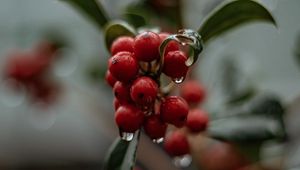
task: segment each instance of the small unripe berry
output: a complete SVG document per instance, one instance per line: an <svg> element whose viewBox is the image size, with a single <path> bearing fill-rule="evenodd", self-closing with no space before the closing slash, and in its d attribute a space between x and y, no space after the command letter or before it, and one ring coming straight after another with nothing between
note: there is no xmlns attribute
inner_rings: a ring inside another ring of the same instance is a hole
<svg viewBox="0 0 300 170"><path fill-rule="evenodd" d="M184 133L179 131L175 131L170 134L166 136L164 146L165 151L171 156L182 156L188 154L189 154L190 150L189 145L187 138Z"/></svg>
<svg viewBox="0 0 300 170"><path fill-rule="evenodd" d="M185 124L186 120L189 110L188 104L186 102L183 98L176 96L168 96L170 97L166 97L164 101L161 103L160 110L162 120L166 122L174 125L177 127L181 127Z"/></svg>
<svg viewBox="0 0 300 170"><path fill-rule="evenodd" d="M158 86L156 82L152 79L149 77L144 76L137 78L133 83L130 90L130 93L132 100L138 104L142 105L146 105L153 104L156 98L158 91Z"/></svg>
<svg viewBox="0 0 300 170"><path fill-rule="evenodd" d="M173 40L174 41L170 41L166 47L165 50L165 56L168 52L172 51L176 51L180 49L179 46L179 44L177 42ZM168 33L160 33L157 35L159 35L161 43L169 36L171 35Z"/></svg>
<svg viewBox="0 0 300 170"><path fill-rule="evenodd" d="M187 117L186 125L191 132L196 133L204 131L207 128L209 119L207 113L205 111L198 109L194 109L190 111Z"/></svg>
<svg viewBox="0 0 300 170"><path fill-rule="evenodd" d="M111 85L109 86L113 87L117 80L113 77L109 70L107 70L105 75L105 79L108 85Z"/></svg>
<svg viewBox="0 0 300 170"><path fill-rule="evenodd" d="M144 113L140 110L134 106L132 105L127 104L127 105L120 106L117 110L115 114L115 121L119 128L121 132L133 133L141 127L143 123L144 119Z"/></svg>
<svg viewBox="0 0 300 170"><path fill-rule="evenodd" d="M119 52L125 51L129 52L133 52L133 47L134 39L132 37L126 36L122 36L120 37L119 37L115 40L114 41L111 46L111 49L110 50L112 55L114 55Z"/></svg>
<svg viewBox="0 0 300 170"><path fill-rule="evenodd" d="M182 78L180 77L185 77L188 70L188 66L185 65L185 61L187 60L187 57L183 52L179 51L170 51L172 52L168 52L166 56L164 58L163 73L165 73L165 74L173 79Z"/></svg>
<svg viewBox="0 0 300 170"><path fill-rule="evenodd" d="M152 139L157 139L162 138L166 135L165 134L167 128L167 124L163 122L160 118L160 116L156 114L157 115L151 115L148 117L146 119L143 126L144 126L145 133Z"/></svg>
<svg viewBox="0 0 300 170"><path fill-rule="evenodd" d="M159 35L153 32L147 31L148 32L144 32L136 36L134 42L134 49L135 57L136 57L138 61L150 62L154 60L159 59L159 52L160 40Z"/></svg>
<svg viewBox="0 0 300 170"><path fill-rule="evenodd" d="M126 84L119 81L117 81L114 86L113 91L116 98L118 99L119 103L123 104L124 103L129 103L131 101L130 94L130 86Z"/></svg>
<svg viewBox="0 0 300 170"><path fill-rule="evenodd" d="M180 93L181 97L183 97L190 105L197 104L202 103L205 97L205 90L203 86L199 83L196 81L191 80L189 81L184 82L180 89Z"/></svg>
<svg viewBox="0 0 300 170"><path fill-rule="evenodd" d="M135 58L134 58L132 53L128 52L120 52L116 54L109 59L109 70L113 77L120 81L124 82L128 82L134 79L136 76L138 72L139 67L138 63Z"/></svg>

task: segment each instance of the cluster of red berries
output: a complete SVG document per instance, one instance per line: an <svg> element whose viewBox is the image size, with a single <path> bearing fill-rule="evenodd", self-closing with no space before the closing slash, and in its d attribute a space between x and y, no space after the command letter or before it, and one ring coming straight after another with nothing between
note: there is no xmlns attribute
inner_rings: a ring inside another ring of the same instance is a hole
<svg viewBox="0 0 300 170"><path fill-rule="evenodd" d="M205 112L198 109L188 109L203 101L204 97L204 89L200 84L194 81L189 81L183 84L181 91L181 97L177 96L168 96L162 91L159 70L173 80L183 79L189 70L185 63L187 59L187 55L180 48L179 44L175 41L170 41L165 48L165 53L162 64L159 52L160 44L170 35L167 33L157 33L146 31L134 37L124 36L118 38L112 43L110 51L112 56L108 59L108 69L105 77L107 82L113 89L115 97L114 101L115 113L115 121L119 129L122 139L129 140L132 138L134 132L143 127L144 131L153 141L158 142L162 140L166 134L168 123L177 128L186 127L192 132L200 132L206 129L208 118ZM167 152L173 156L180 156L188 153L189 150L186 136L182 133L176 130L172 135L168 135L165 141L165 148Z"/></svg>
<svg viewBox="0 0 300 170"><path fill-rule="evenodd" d="M58 88L57 83L49 79L48 74L49 68L53 62L54 57L57 50L57 48L54 44L45 41L40 43L31 51L26 52L22 51L17 51L12 53L8 56L8 60L4 71L4 75L6 79L13 80L12 87L16 90L20 89L20 87L25 87L32 100L37 101L42 101L43 103L47 103L52 102L55 96L56 92Z"/></svg>

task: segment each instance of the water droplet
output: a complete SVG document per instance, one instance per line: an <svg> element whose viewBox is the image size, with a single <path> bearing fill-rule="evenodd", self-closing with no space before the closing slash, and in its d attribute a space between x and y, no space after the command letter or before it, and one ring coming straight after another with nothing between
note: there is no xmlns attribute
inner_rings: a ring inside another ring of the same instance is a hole
<svg viewBox="0 0 300 170"><path fill-rule="evenodd" d="M5 106L12 107L16 107L20 105L24 102L24 100L26 97L26 87L16 81L12 79L8 79L1 82L0 91L0 100Z"/></svg>
<svg viewBox="0 0 300 170"><path fill-rule="evenodd" d="M120 132L120 136L122 140L129 141L131 141L133 139L134 135L134 133Z"/></svg>
<svg viewBox="0 0 300 170"><path fill-rule="evenodd" d="M161 138L151 140L155 143L159 143L163 142L164 138L163 137Z"/></svg>
<svg viewBox="0 0 300 170"><path fill-rule="evenodd" d="M173 81L177 84L179 84L183 82L185 78L186 77L182 77L178 78L175 78Z"/></svg>
<svg viewBox="0 0 300 170"><path fill-rule="evenodd" d="M189 166L191 164L192 160L192 159L191 155L187 154L179 157L174 157L173 161L175 165L176 166L181 168L185 168Z"/></svg>
<svg viewBox="0 0 300 170"><path fill-rule="evenodd" d="M194 60L194 58L193 57L189 57L187 61L186 59L185 65L189 67L193 64Z"/></svg>

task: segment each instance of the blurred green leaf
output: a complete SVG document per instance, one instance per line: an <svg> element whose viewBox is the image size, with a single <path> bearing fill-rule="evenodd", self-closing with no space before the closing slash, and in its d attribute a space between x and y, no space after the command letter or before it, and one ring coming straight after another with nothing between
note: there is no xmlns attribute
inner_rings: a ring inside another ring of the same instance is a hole
<svg viewBox="0 0 300 170"><path fill-rule="evenodd" d="M210 125L209 132L210 136L216 139L221 140L240 143L262 141L277 138L281 133L279 124L276 121L276 119L269 119L269 118L257 115L238 117L233 117L216 120L211 122L211 127Z"/></svg>
<svg viewBox="0 0 300 170"><path fill-rule="evenodd" d="M92 63L88 65L86 69L85 74L89 80L93 83L106 83L105 79L105 75L107 70L107 63L103 62L105 63L100 63L100 66L98 61L91 61Z"/></svg>
<svg viewBox="0 0 300 170"><path fill-rule="evenodd" d="M253 143L242 144L244 143L240 144L236 143L235 146L239 149L240 153L242 153L244 155L247 160L253 163L255 163L259 161L260 159L261 152L262 142L251 142Z"/></svg>
<svg viewBox="0 0 300 170"><path fill-rule="evenodd" d="M135 162L136 157L136 153L140 136L140 132L136 132L132 141L129 142L121 139L118 137L113 144L112 144L106 157L103 169L106 170L129 170L133 169Z"/></svg>
<svg viewBox="0 0 300 170"><path fill-rule="evenodd" d="M221 140L239 143L260 142L267 140L274 139L282 140L286 137L285 128L284 129L283 118L284 110L282 105L279 100L275 97L271 95L258 95L252 99L248 102L236 108L226 111L231 113L224 113L225 116L216 120L211 121L209 129L209 133L211 137Z"/></svg>
<svg viewBox="0 0 300 170"><path fill-rule="evenodd" d="M110 51L110 48L113 41L120 36L132 36L132 37L136 35L136 31L132 26L125 22L121 21L116 21L109 23L105 28L105 41L107 50Z"/></svg>
<svg viewBox="0 0 300 170"><path fill-rule="evenodd" d="M296 39L294 50L294 52L295 58L298 64L299 67L300 65L300 34L299 34Z"/></svg>
<svg viewBox="0 0 300 170"><path fill-rule="evenodd" d="M230 106L234 105L239 104L246 101L252 97L256 92L255 88L253 86L250 82L246 75L242 72L244 71L240 66L237 60L231 56L224 56L222 59L220 68L219 72L221 73L219 78L221 86L222 93L224 94L226 104Z"/></svg>
<svg viewBox="0 0 300 170"><path fill-rule="evenodd" d="M168 0L164 1L152 0L138 0L140 1L135 1L126 7L125 12L125 16L127 19L126 15L129 14L133 14L140 17L144 19L145 23L146 24L142 26L148 25L146 26L160 26L164 30L168 30L168 32L173 32L179 29L183 28L182 18L181 13L182 15L182 10L181 12L182 7L181 0ZM131 23L131 20L127 20L133 25L136 26L135 22L139 21L140 22L142 20L138 19L140 20L135 20L134 23Z"/></svg>
<svg viewBox="0 0 300 170"><path fill-rule="evenodd" d="M254 21L262 21L271 23L276 26L276 21L268 10L258 2L253 0L230 0L232 1L227 1L219 6L214 10L205 18L200 27L198 31L202 37L205 43L212 38L222 34L223 33L242 24Z"/></svg>
<svg viewBox="0 0 300 170"><path fill-rule="evenodd" d="M140 15L133 13L125 13L124 16L126 20L127 21L136 28L138 28L146 25L146 21L144 17Z"/></svg>
<svg viewBox="0 0 300 170"><path fill-rule="evenodd" d="M94 22L98 25L100 29L103 29L109 20L109 19L103 8L100 3L99 3L95 0L60 0L68 3L79 10L80 11L85 15L87 16Z"/></svg>

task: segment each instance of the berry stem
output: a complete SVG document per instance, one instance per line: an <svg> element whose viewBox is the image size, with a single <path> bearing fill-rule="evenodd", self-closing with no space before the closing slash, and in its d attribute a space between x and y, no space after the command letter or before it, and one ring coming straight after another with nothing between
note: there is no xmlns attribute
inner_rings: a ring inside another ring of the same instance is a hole
<svg viewBox="0 0 300 170"><path fill-rule="evenodd" d="M147 73L151 73L152 69L152 63L151 62L147 62Z"/></svg>
<svg viewBox="0 0 300 170"><path fill-rule="evenodd" d="M161 89L161 94L162 92L163 96L167 96L173 89L175 86L175 84L172 80L170 83Z"/></svg>

